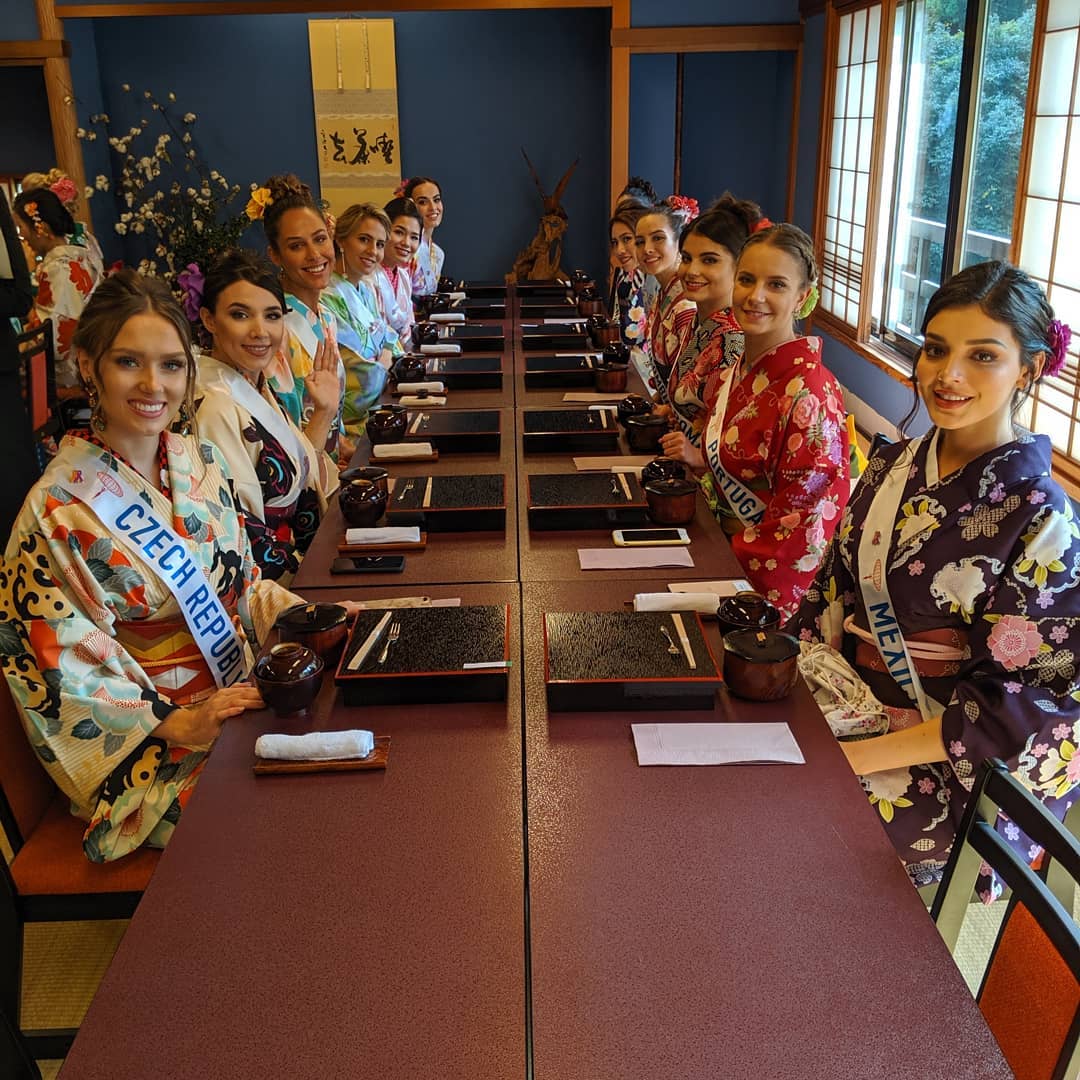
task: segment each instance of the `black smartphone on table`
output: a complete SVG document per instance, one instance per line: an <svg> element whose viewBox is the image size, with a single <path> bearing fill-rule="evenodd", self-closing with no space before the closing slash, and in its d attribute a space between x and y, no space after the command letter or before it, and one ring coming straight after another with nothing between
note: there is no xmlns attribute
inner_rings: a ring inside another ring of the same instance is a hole
<svg viewBox="0 0 1080 1080"><path fill-rule="evenodd" d="M343 556L334 559L329 570L332 575L367 573L398 573L403 572L405 564L405 555L373 555L369 556Z"/></svg>

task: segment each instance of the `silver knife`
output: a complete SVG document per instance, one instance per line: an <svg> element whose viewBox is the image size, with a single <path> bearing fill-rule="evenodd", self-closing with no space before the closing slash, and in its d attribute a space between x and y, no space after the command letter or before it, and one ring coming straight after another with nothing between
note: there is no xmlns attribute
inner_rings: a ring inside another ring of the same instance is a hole
<svg viewBox="0 0 1080 1080"><path fill-rule="evenodd" d="M672 613L672 620L678 635L681 644L687 658L688 664L691 669L696 669L697 665L695 657L688 638L681 613Z"/></svg>
<svg viewBox="0 0 1080 1080"><path fill-rule="evenodd" d="M387 611L376 625L360 648L350 659L346 666L347 670L354 671L358 670L376 646L387 627L392 617L392 611Z"/></svg>

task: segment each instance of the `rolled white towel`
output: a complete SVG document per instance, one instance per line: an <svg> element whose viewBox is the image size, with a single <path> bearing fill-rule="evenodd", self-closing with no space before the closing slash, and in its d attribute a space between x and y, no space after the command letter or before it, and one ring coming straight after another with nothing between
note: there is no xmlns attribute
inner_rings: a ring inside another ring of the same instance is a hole
<svg viewBox="0 0 1080 1080"><path fill-rule="evenodd" d="M412 382L401 382L397 384L397 389L399 393L406 394L414 394L423 391L430 393L437 393L442 394L445 390L445 384L441 381L416 381Z"/></svg>
<svg viewBox="0 0 1080 1080"><path fill-rule="evenodd" d="M466 315L462 312L441 312L437 313L432 313L429 320L436 323L453 324L458 324L466 322Z"/></svg>
<svg viewBox="0 0 1080 1080"><path fill-rule="evenodd" d="M415 395L406 395L399 398L399 403L404 406L409 407L444 406L448 399L444 396L428 396L422 397Z"/></svg>
<svg viewBox="0 0 1080 1080"><path fill-rule="evenodd" d="M431 457L433 453L433 448L430 442L414 443L397 443L381 444L372 448L372 459L387 459L424 458Z"/></svg>
<svg viewBox="0 0 1080 1080"><path fill-rule="evenodd" d="M715 614L719 605L719 598L715 593L699 592L701 593L684 592L680 593L639 593L634 596L634 611L693 611L711 614Z"/></svg>
<svg viewBox="0 0 1080 1080"><path fill-rule="evenodd" d="M420 539L420 529L416 526L408 527L400 526L396 527L387 526L371 528L350 528L346 530L346 543L350 545L406 543L418 543Z"/></svg>
<svg viewBox="0 0 1080 1080"><path fill-rule="evenodd" d="M367 758L374 750L374 734L370 731L357 729L337 732L313 732L303 735L265 734L256 739L255 754L264 759L313 761Z"/></svg>
<svg viewBox="0 0 1080 1080"><path fill-rule="evenodd" d="M461 353L461 344L444 343L442 344L424 344L420 346L420 352L425 355L456 355Z"/></svg>

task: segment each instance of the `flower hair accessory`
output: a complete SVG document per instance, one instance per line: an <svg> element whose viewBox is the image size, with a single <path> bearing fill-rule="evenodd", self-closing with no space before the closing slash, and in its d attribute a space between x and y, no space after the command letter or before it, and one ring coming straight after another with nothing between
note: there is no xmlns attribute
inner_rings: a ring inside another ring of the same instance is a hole
<svg viewBox="0 0 1080 1080"><path fill-rule="evenodd" d="M267 208L272 205L274 201L269 188L265 187L254 188L245 210L248 219L252 221L263 219Z"/></svg>
<svg viewBox="0 0 1080 1080"><path fill-rule="evenodd" d="M404 197L407 188L411 181L411 178L407 177L403 177L397 188L394 189L393 194L394 199Z"/></svg>
<svg viewBox="0 0 1080 1080"><path fill-rule="evenodd" d="M1042 376L1054 376L1060 373L1065 366L1067 351L1072 339L1072 332L1070 326L1054 318L1049 325L1047 337L1050 350L1042 372Z"/></svg>
<svg viewBox="0 0 1080 1080"><path fill-rule="evenodd" d="M39 209L37 202L32 201L23 204L23 211L27 218L33 222L35 233L42 235L45 230L45 226L40 216Z"/></svg>
<svg viewBox="0 0 1080 1080"><path fill-rule="evenodd" d="M796 313L796 318L800 319L804 319L808 317L816 307L819 301L820 295L816 284L812 284L809 292L803 303Z"/></svg>
<svg viewBox="0 0 1080 1080"><path fill-rule="evenodd" d="M49 186L49 190L53 192L65 207L76 201L78 192L76 185L69 177L62 177Z"/></svg>
<svg viewBox="0 0 1080 1080"><path fill-rule="evenodd" d="M688 223L698 217L700 212L697 200L692 197L677 195L672 194L667 200L668 205L674 210L685 215Z"/></svg>
<svg viewBox="0 0 1080 1080"><path fill-rule="evenodd" d="M193 262L188 264L186 268L177 274L176 281L181 290L183 308L190 322L196 322L199 318L205 283L205 278L198 264Z"/></svg>
<svg viewBox="0 0 1080 1080"><path fill-rule="evenodd" d="M768 217L762 216L754 225L750 230L752 234L760 232L773 227L773 222Z"/></svg>

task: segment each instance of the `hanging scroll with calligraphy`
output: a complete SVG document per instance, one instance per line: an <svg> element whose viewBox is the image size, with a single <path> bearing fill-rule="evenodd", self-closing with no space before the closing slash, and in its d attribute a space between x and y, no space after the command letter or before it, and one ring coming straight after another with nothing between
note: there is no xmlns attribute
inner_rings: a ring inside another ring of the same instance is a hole
<svg viewBox="0 0 1080 1080"><path fill-rule="evenodd" d="M401 178L394 25L392 19L351 19L347 20L309 20L309 34L317 148L322 198L329 202L332 213L337 214L356 202L373 202L381 206L390 199Z"/></svg>

